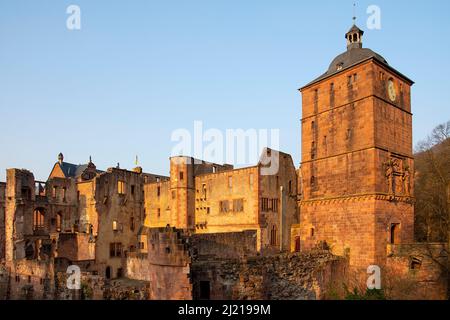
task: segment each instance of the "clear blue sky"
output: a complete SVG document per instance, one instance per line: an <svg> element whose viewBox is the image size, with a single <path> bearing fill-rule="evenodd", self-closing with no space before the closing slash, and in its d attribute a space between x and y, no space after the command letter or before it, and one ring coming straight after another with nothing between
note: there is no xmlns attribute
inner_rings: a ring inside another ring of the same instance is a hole
<svg viewBox="0 0 450 320"><path fill-rule="evenodd" d="M293 155L297 166L300 161L300 127L301 99L297 89L325 71L333 58L345 50L344 33L351 27L352 0L304 1L225 0L153 1L48 0L44 1L0 0L0 181L5 181L5 169L9 167L27 168L33 171L37 179L46 179L58 153L63 152L67 162L85 163L91 154L98 168L105 169L119 162L122 167L131 168L137 153L145 171L166 174L168 170L168 158L174 144L170 140L172 131L178 128L192 129L194 120L202 120L206 128L230 129L237 128L281 128L281 149ZM449 1L372 1L358 1L359 26L366 31L364 45L382 54L392 66L416 81L413 91L414 141L422 139L438 124L450 119ZM82 30L69 32L66 27L66 7L71 4L80 5L82 13ZM367 30L365 10L372 3L381 7L382 30Z"/></svg>

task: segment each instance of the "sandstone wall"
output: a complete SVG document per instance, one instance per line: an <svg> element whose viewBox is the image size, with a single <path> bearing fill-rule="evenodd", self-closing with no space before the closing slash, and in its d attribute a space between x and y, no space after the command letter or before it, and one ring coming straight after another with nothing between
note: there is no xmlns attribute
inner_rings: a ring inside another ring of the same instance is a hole
<svg viewBox="0 0 450 320"><path fill-rule="evenodd" d="M6 183L1 183L0 181L0 260L5 258L5 240L6 242L5 233L5 203L6 187Z"/></svg>
<svg viewBox="0 0 450 320"><path fill-rule="evenodd" d="M197 260L193 262L192 267L193 295L195 300L205 298L204 285L209 286L209 298L213 300L221 300L225 299L240 300L312 300L324 298L329 289L344 282L346 271L346 260L336 257L326 252L315 252L307 254L282 254L268 257L257 257L240 260Z"/></svg>
<svg viewBox="0 0 450 320"><path fill-rule="evenodd" d="M383 280L385 289L392 299L447 300L448 285L448 275L447 266L448 258L447 243L415 243L411 244L389 245L387 263L384 272L384 276Z"/></svg>

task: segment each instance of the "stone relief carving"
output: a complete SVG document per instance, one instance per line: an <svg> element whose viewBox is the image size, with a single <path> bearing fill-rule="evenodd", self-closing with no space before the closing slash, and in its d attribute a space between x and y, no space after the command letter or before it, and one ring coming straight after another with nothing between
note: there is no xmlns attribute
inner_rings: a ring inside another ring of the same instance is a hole
<svg viewBox="0 0 450 320"><path fill-rule="evenodd" d="M388 188L388 194L411 195L411 175L409 166L402 159L391 157L385 164L385 175L387 182Z"/></svg>

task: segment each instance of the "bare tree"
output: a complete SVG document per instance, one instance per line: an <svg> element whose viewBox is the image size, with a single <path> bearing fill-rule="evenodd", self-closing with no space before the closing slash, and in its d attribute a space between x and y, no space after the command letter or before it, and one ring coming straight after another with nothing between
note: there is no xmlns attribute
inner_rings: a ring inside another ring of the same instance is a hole
<svg viewBox="0 0 450 320"><path fill-rule="evenodd" d="M447 249L450 250L450 120L448 122L437 126L426 140L419 143L416 150L416 165L415 188L416 203L415 210L415 227L417 240L429 242L447 242ZM447 267L447 276L450 263L450 255L448 255ZM449 291L450 289L450 277L448 277L449 281Z"/></svg>
<svg viewBox="0 0 450 320"><path fill-rule="evenodd" d="M450 121L436 127L425 141L420 142L417 147L415 156L416 160L415 190L416 202L416 237L418 241L437 242L443 242L449 239L449 233L448 228L450 219L449 216L449 207L448 190L450 182Z"/></svg>

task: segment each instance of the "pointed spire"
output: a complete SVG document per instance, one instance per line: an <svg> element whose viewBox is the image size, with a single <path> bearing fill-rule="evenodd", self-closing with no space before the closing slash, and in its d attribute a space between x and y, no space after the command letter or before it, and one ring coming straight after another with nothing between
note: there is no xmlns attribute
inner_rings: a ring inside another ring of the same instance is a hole
<svg viewBox="0 0 450 320"><path fill-rule="evenodd" d="M89 156L89 163L92 163L92 158L93 157Z"/></svg>

